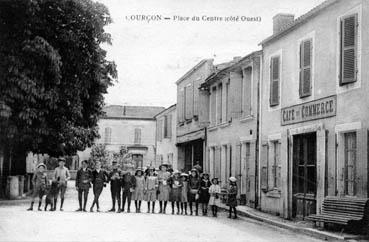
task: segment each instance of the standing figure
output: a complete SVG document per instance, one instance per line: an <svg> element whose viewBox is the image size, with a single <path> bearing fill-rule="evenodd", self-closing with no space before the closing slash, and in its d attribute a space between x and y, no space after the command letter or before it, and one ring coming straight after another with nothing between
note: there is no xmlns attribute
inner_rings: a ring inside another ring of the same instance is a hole
<svg viewBox="0 0 369 242"><path fill-rule="evenodd" d="M170 188L168 182L169 177L170 179L170 174L167 170L167 165L165 164L161 164L159 167L158 175L159 189L159 193L158 197L160 209L159 213L166 213L166 209L167 203L169 199Z"/></svg>
<svg viewBox="0 0 369 242"><path fill-rule="evenodd" d="M117 199L118 205L118 211L116 212L120 213L121 211L121 172L118 168L117 163L117 161L113 161L112 164L112 171L110 172L108 177L110 182L111 195L112 201L112 209L109 210L109 212L114 212L116 211L115 207L116 201Z"/></svg>
<svg viewBox="0 0 369 242"><path fill-rule="evenodd" d="M106 171L102 170L101 168L101 164L100 162L96 162L95 166L95 170L92 173L92 179L93 187L94 199L90 209L90 212L93 212L94 205L96 204L97 208L97 212L100 212L99 207L99 198L101 193L103 189L106 185L107 180L108 182L108 177Z"/></svg>
<svg viewBox="0 0 369 242"><path fill-rule="evenodd" d="M32 179L33 187L32 199L31 206L26 210L30 211L33 210L33 206L36 196L37 198L38 195L39 199L38 211L42 211L41 207L42 203L42 198L45 193L47 182L47 174L43 171L46 169L46 165L43 163L41 163L37 165L37 170L34 174Z"/></svg>
<svg viewBox="0 0 369 242"><path fill-rule="evenodd" d="M233 210L234 212L234 217L232 218L236 219L237 217L237 213L236 209L237 203L237 179L234 177L230 177L229 180L228 195L227 204L229 207L229 214L228 218L231 218L232 212Z"/></svg>
<svg viewBox="0 0 369 242"><path fill-rule="evenodd" d="M181 176L182 185L181 190L181 214L183 215L184 211L186 216L187 215L187 211L188 193L188 174L186 173L182 173Z"/></svg>
<svg viewBox="0 0 369 242"><path fill-rule="evenodd" d="M63 211L64 196L67 188L67 182L70 178L70 174L68 168L64 166L65 164L65 158L60 158L58 159L59 163L59 166L55 169L53 179L59 182L59 189L61 201L60 207L60 211ZM57 196L54 200L54 211L56 210L57 200Z"/></svg>
<svg viewBox="0 0 369 242"><path fill-rule="evenodd" d="M220 198L219 196L221 192L220 184L219 186L218 182L218 178L214 178L211 180L212 184L209 189L210 198L209 201L209 206L211 206L213 217L217 217L218 206L220 206Z"/></svg>
<svg viewBox="0 0 369 242"><path fill-rule="evenodd" d="M200 193L199 199L199 203L201 203L202 207L202 215L205 216L207 215L207 210L210 197L209 190L210 185L211 187L211 183L209 179L209 174L203 172L202 177L200 184L200 188L199 195Z"/></svg>
<svg viewBox="0 0 369 242"><path fill-rule="evenodd" d="M155 175L154 177L154 169L153 167L149 167L148 170L148 175L146 178L144 188L145 194L145 198L147 202L147 206L148 208L147 213L150 213L150 202L152 202L152 213L155 213L155 207L156 195L158 187L158 179Z"/></svg>
<svg viewBox="0 0 369 242"><path fill-rule="evenodd" d="M134 192L133 193L133 199L135 202L136 213L140 213L141 211L141 203L144 198L144 193L145 177L143 176L143 172L141 169L137 169L135 175L135 179L136 183Z"/></svg>
<svg viewBox="0 0 369 242"><path fill-rule="evenodd" d="M89 190L91 186L92 176L91 172L88 168L88 161L83 159L82 164L82 168L80 168L77 172L75 184L76 188L78 192L79 209L75 210L78 211L82 211L86 212L86 207L88 196ZM83 210L82 207L82 194L84 199L83 204Z"/></svg>
<svg viewBox="0 0 369 242"><path fill-rule="evenodd" d="M190 215L193 215L193 209L192 204L195 203L196 208L195 213L197 217L198 213L198 209L199 201L198 203L199 195L200 183L200 179L198 174L198 170L196 169L192 169L191 171L191 175L189 179L189 189L188 198L190 210Z"/></svg>
<svg viewBox="0 0 369 242"><path fill-rule="evenodd" d="M180 172L177 170L176 169L173 173L172 177L170 179L171 192L170 193L170 199L172 203L172 214L174 214L174 209L176 203L177 211L177 216L179 213L180 209L180 205L182 190L182 181L180 177Z"/></svg>
<svg viewBox="0 0 369 242"><path fill-rule="evenodd" d="M135 176L132 175L133 171L128 171L123 175L122 184L123 193L122 196L122 210L124 213L125 209L125 205L127 201L127 213L130 213L130 209L132 194L134 191L136 184Z"/></svg>

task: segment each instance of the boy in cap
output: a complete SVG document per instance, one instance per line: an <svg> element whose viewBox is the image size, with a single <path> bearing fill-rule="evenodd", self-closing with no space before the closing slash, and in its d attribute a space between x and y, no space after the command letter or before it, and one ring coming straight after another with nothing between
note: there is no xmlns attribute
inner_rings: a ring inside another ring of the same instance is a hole
<svg viewBox="0 0 369 242"><path fill-rule="evenodd" d="M77 172L75 184L76 188L78 192L79 209L75 210L78 211L82 211L86 212L86 207L88 196L89 190L91 186L90 182L92 181L92 176L91 172L88 168L88 163L87 159L82 161L82 166ZM83 204L83 209L82 206L82 194L84 199Z"/></svg>
<svg viewBox="0 0 369 242"><path fill-rule="evenodd" d="M65 164L65 159L63 158L58 158L59 166L56 168L55 169L53 177L54 179L55 180L59 182L59 186L60 196L61 200L60 211L63 211L64 196L66 191L67 186L67 182L70 178L70 174L68 168L64 166ZM56 210L57 198L57 196L54 200L54 211Z"/></svg>
<svg viewBox="0 0 369 242"><path fill-rule="evenodd" d="M112 209L108 211L111 212L115 212L115 203L117 199L118 205L118 211L116 212L120 213L121 211L121 172L118 168L117 163L117 161L113 161L112 164L112 170L109 174L110 186L111 190L112 204Z"/></svg>
<svg viewBox="0 0 369 242"><path fill-rule="evenodd" d="M234 217L232 218L236 219L237 217L237 213L236 209L237 203L237 179L234 177L230 177L229 180L228 195L227 204L229 207L229 214L228 218L231 218L232 212L233 210L234 212Z"/></svg>
<svg viewBox="0 0 369 242"><path fill-rule="evenodd" d="M99 198L101 193L103 189L106 185L106 183L108 180L108 175L105 170L101 169L101 164L98 160L95 165L95 169L92 173L92 179L93 187L94 199L92 204L90 208L90 212L93 212L94 205L96 204L97 208L97 212L100 212L99 208Z"/></svg>
<svg viewBox="0 0 369 242"><path fill-rule="evenodd" d="M41 206L42 202L42 198L45 193L46 186L47 182L47 176L45 172L43 171L46 169L46 165L44 163L40 163L37 167L37 171L34 174L32 179L33 187L32 200L30 208L26 209L29 211L33 210L33 206L36 196L39 196L39 200L38 211L42 211Z"/></svg>

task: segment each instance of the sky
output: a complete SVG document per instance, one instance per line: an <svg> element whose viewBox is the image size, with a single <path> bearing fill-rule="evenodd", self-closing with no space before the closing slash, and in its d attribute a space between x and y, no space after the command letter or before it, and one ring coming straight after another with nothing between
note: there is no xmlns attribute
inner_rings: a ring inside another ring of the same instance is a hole
<svg viewBox="0 0 369 242"><path fill-rule="evenodd" d="M194 66L203 59L214 59L215 64L230 61L233 57L246 55L262 48L257 44L272 34L272 17L279 13L292 13L297 18L325 0L97 0L107 6L114 22L105 28L112 36L112 45L102 45L107 52L107 59L114 60L117 65L118 75L118 81L110 88L105 96L105 103L109 105L144 105L168 107L176 102L176 86L175 82ZM138 19L136 15L155 16L159 15L161 19L150 21ZM241 21L245 17L259 17L260 21ZM203 20L203 16L210 17L218 17L218 20ZM193 16L198 16L201 21L191 21ZM179 17L189 17L188 20L179 19ZM231 21L237 17L239 21ZM219 17L223 18L219 22Z"/></svg>

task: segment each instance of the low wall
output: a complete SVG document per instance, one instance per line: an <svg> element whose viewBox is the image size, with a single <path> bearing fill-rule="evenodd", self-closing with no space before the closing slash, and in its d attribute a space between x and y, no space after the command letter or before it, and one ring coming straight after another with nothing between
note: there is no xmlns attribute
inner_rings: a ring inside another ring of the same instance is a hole
<svg viewBox="0 0 369 242"><path fill-rule="evenodd" d="M71 180L75 180L76 178L77 170L69 170L69 172L71 176ZM53 178L54 170L48 170L46 171L48 178L48 179L52 179Z"/></svg>

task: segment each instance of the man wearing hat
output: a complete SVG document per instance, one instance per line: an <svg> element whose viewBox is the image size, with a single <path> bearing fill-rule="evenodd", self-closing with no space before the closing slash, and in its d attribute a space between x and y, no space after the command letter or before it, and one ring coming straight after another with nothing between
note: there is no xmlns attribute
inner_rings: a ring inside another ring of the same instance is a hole
<svg viewBox="0 0 369 242"><path fill-rule="evenodd" d="M54 172L53 179L56 181L58 181L59 185L60 196L61 200L60 211L63 211L64 196L66 191L67 186L67 182L70 178L70 174L68 168L64 166L65 164L65 158L59 157L61 158L58 158L59 165L57 168L56 167ZM56 209L57 199L57 195L56 198L54 200L54 212Z"/></svg>
<svg viewBox="0 0 369 242"><path fill-rule="evenodd" d="M111 191L112 203L112 209L108 211L111 212L115 212L115 205L117 199L118 205L118 213L122 212L121 211L121 191L120 193L121 187L121 172L118 168L117 163L117 161L113 161L112 164L112 170L109 174L110 187Z"/></svg>
<svg viewBox="0 0 369 242"><path fill-rule="evenodd" d="M29 211L33 210L33 206L36 196L39 196L39 202L38 211L42 211L41 206L42 202L42 198L45 193L47 181L47 174L43 171L46 169L46 165L43 163L41 163L37 165L37 170L34 174L32 179L33 187L32 200L30 208L26 209Z"/></svg>
<svg viewBox="0 0 369 242"><path fill-rule="evenodd" d="M82 163L82 167L77 171L75 185L78 192L79 207L80 208L75 211L82 211L86 212L86 207L88 196L89 190L91 186L92 176L91 172L88 168L88 161L83 159ZM82 206L82 194L84 199L83 204L83 209Z"/></svg>
<svg viewBox="0 0 369 242"><path fill-rule="evenodd" d="M135 177L132 173L134 172L131 170L127 171L126 171L122 179L122 188L123 192L122 197L122 209L121 209L124 213L125 209L125 205L127 201L127 213L130 213L130 209L132 194L134 191L136 183Z"/></svg>

